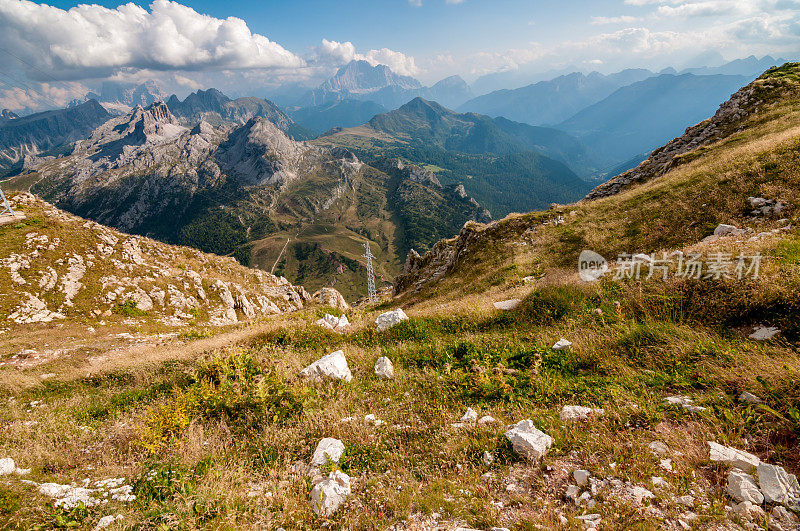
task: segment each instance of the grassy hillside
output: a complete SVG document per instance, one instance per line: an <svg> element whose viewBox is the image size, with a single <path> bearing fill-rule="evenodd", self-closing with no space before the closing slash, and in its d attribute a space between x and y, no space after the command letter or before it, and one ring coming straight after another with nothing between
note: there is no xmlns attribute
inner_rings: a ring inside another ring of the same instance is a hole
<svg viewBox="0 0 800 531"><path fill-rule="evenodd" d="M758 105L738 115L744 122L681 157L668 171L599 199L464 227L459 237L438 243L401 278L399 297L346 311L352 326L339 335L314 323L327 309L316 308L263 320L229 333L165 343L155 350L121 352L84 340L95 356L11 369L13 348L0 361L0 397L7 406L0 413L0 453L31 473L6 476L0 483L0 524L12 528L93 528L104 516L121 515L111 529L137 528L354 529L585 529L587 519L603 529L792 529L796 524L770 500L744 511L726 491L731 467L711 458L708 442L734 447L796 475L800 470L800 233L797 228L800 182L800 65L769 72L752 86ZM576 264L581 249L594 249L612 260L617 253L672 251L764 255L759 277L579 281ZM349 475L351 492L335 513L317 517L309 502L316 483L332 469ZM554 441L541 459L525 460L504 436L508 425L527 419ZM315 381L299 378L301 369L336 349L344 351L353 381ZM90 507L60 508L36 486L47 483L88 485L92 499L110 499ZM316 444L327 436L340 440L344 448L340 457L309 471ZM379 313L402 306L411 318L380 333L373 322ZM115 477L135 499L116 499L96 482ZM749 196L784 202L784 210L753 213ZM394 362L394 379L379 379L373 370L377 358L386 356ZM706 240L720 222L754 230ZM748 337L758 325L777 327L781 332L766 342ZM569 420L564 406L592 408L586 420ZM520 301L513 310L497 310L492 303L514 298ZM489 420L461 420L468 407ZM552 348L561 337L572 343L565 349ZM580 470L591 477L579 486Z"/></svg>

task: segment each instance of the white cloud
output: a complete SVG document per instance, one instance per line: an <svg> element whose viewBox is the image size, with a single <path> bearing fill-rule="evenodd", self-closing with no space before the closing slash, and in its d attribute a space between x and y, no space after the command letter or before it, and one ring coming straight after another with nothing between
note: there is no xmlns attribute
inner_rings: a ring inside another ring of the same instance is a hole
<svg viewBox="0 0 800 531"><path fill-rule="evenodd" d="M637 17L625 15L620 16L612 17L598 16L591 17L591 24L594 25L625 24L633 23L641 19Z"/></svg>
<svg viewBox="0 0 800 531"><path fill-rule="evenodd" d="M408 0L410 5L414 6L415 7L421 7L422 5L422 0Z"/></svg>
<svg viewBox="0 0 800 531"><path fill-rule="evenodd" d="M328 64L337 66L345 64L353 60L364 60L373 65L382 64L387 66L397 74L411 76L417 75L420 71L413 56L409 56L397 51L386 48L368 50L364 53L358 53L354 45L350 41L345 42L331 41L323 39L321 45L316 48L314 53L309 60L312 64Z"/></svg>
<svg viewBox="0 0 800 531"><path fill-rule="evenodd" d="M28 76L42 80L48 77L63 79L78 79L108 75L120 68L163 70L191 70L257 68L290 68L303 66L302 59L262 35L252 33L242 19L231 17L223 20L201 14L186 6L166 0L153 0L149 11L131 3L110 9L95 5L81 5L65 10L24 0L1 0L0 5L0 44L36 67L27 71Z"/></svg>
<svg viewBox="0 0 800 531"><path fill-rule="evenodd" d="M27 83L29 88L14 87L6 89L0 89L0 108L7 108L17 112L33 112L54 107L64 107L74 99L83 97L89 90L85 85L75 82L63 82L58 84L44 83Z"/></svg>

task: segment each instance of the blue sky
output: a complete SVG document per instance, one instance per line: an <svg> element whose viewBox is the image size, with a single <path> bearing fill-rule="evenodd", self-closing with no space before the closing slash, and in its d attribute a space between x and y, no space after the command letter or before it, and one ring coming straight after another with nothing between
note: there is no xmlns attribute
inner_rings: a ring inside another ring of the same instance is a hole
<svg viewBox="0 0 800 531"><path fill-rule="evenodd" d="M151 0L131 4L103 1L90 5L61 1L0 0L0 75L1 104L13 97L24 99L24 86L41 89L52 101L61 101L106 79L127 80L155 78L177 92L214 85L239 93L294 84L314 86L351 59L364 59L430 83L456 73L471 82L481 75L498 71L542 72L567 68L609 73L628 67L660 68L690 64L696 56L713 52L729 60L755 54L796 58L800 49L800 0L460 0L267 0L185 1ZM16 92L8 92L15 82Z"/></svg>

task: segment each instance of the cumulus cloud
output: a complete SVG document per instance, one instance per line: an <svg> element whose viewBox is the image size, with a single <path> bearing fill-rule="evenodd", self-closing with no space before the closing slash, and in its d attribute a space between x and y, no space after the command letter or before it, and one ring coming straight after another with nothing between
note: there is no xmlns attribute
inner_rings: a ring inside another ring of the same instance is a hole
<svg viewBox="0 0 800 531"><path fill-rule="evenodd" d="M641 19L637 17L625 15L613 17L597 16L591 17L591 24L594 25L625 24L633 23Z"/></svg>
<svg viewBox="0 0 800 531"><path fill-rule="evenodd" d="M302 59L262 35L252 33L244 21L234 17L220 19L198 13L189 7L167 0L154 0L147 10L131 3L110 9L95 5L81 5L65 10L25 0L3 0L0 4L0 45L18 55L24 62L23 67L35 66L26 72L32 78L81 79L108 75L120 68L150 69L155 71L260 68L291 68L303 66Z"/></svg>
<svg viewBox="0 0 800 531"><path fill-rule="evenodd" d="M373 49L358 54L354 45L350 41L345 42L331 41L323 39L321 45L317 47L309 62L313 64L328 64L337 66L342 65L354 60L364 60L373 65L381 64L387 66L396 73L401 75L414 76L420 72L414 57L387 48Z"/></svg>
<svg viewBox="0 0 800 531"><path fill-rule="evenodd" d="M45 83L29 84L26 88L12 87L5 89L0 89L0 107L10 109L16 112L32 112L54 107L64 107L74 99L83 97L89 90L85 85L75 82L53 84Z"/></svg>

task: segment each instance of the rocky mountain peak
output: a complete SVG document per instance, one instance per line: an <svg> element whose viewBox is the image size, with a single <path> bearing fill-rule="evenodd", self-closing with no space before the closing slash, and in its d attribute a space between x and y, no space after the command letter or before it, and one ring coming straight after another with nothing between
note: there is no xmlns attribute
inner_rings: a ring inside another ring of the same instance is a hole
<svg viewBox="0 0 800 531"><path fill-rule="evenodd" d="M0 111L0 121L5 121L15 119L20 117L9 109L3 109L1 110Z"/></svg>
<svg viewBox="0 0 800 531"><path fill-rule="evenodd" d="M363 60L355 60L340 68L334 76L321 85L319 89L330 91L344 91L356 94L373 91L390 86L395 86L405 89L412 89L421 88L422 84L412 77L399 75L393 72L389 67L379 64L374 66Z"/></svg>

